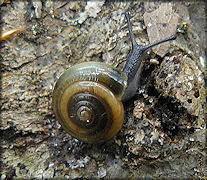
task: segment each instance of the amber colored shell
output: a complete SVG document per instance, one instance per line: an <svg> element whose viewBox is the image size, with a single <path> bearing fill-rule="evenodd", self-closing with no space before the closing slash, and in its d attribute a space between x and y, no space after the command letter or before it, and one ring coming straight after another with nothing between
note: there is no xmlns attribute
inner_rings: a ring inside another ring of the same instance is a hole
<svg viewBox="0 0 207 180"><path fill-rule="evenodd" d="M109 65L103 63L93 62L89 62L76 65L66 70L56 83L53 94L53 105L56 116L59 122L66 131L74 137L80 140L92 143L96 143L105 141L115 136L122 126L124 118L124 112L123 105L121 101L121 98L127 85L127 79L125 74L119 71L115 68Z"/></svg>

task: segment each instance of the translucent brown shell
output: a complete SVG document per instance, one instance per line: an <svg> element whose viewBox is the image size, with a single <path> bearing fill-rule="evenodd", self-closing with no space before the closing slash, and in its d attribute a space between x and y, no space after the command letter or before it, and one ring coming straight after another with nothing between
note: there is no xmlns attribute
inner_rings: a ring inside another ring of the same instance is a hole
<svg viewBox="0 0 207 180"><path fill-rule="evenodd" d="M66 70L56 83L53 94L53 105L56 116L59 122L66 131L74 137L80 140L92 143L96 143L105 141L115 136L122 126L124 118L124 111L122 103L121 98L127 85L127 80L126 75L115 68L111 66L104 63L92 62L87 62L76 65Z"/></svg>

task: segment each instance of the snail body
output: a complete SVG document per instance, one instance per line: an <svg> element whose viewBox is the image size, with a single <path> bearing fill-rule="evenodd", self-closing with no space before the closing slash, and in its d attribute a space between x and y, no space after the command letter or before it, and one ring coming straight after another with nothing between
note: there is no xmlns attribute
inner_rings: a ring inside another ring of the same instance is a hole
<svg viewBox="0 0 207 180"><path fill-rule="evenodd" d="M54 111L59 122L66 131L74 137L85 142L96 143L105 141L113 137L121 129L124 119L124 110L122 102L128 100L134 96L138 88L140 75L142 68L143 58L147 50L161 43L175 39L175 35L169 38L147 46L141 46L136 43L129 17L128 11L126 17L128 24L129 32L132 44L132 49L125 65L123 71L120 70L104 63L96 62L84 62L71 67L62 74L55 85L53 93L53 103Z"/></svg>

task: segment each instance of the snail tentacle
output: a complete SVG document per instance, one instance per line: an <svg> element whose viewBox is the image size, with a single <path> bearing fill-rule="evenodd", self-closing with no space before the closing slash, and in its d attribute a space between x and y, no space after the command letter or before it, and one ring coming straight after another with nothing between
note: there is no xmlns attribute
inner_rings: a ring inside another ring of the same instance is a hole
<svg viewBox="0 0 207 180"><path fill-rule="evenodd" d="M123 69L123 71L127 76L128 79L127 84L127 88L122 98L122 101L126 101L133 97L135 94L138 88L140 76L142 70L143 64L144 55L146 54L147 50L162 43L176 39L176 34L171 36L171 37L165 39L146 46L144 46L138 45L135 39L135 37L132 30L132 26L130 21L129 12L126 12L125 14L127 21L130 37L132 45L132 49L129 55L125 65Z"/></svg>

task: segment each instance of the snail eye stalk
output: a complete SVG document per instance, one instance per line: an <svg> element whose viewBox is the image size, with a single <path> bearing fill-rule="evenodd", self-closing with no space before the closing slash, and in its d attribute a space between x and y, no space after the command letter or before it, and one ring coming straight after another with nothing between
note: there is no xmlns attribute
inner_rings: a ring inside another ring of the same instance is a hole
<svg viewBox="0 0 207 180"><path fill-rule="evenodd" d="M124 101L128 100L134 96L138 88L139 83L140 75L142 71L143 61L145 53L146 55L147 50L152 48L153 47L168 41L175 40L177 36L176 34L171 36L170 37L165 39L146 46L144 46L138 45L135 39L135 37L132 30L132 26L130 21L129 12L126 12L125 14L127 21L129 32L130 37L132 45L132 49L130 52L125 65L123 69L124 72L128 78L127 85L128 83L128 86L122 99Z"/></svg>

